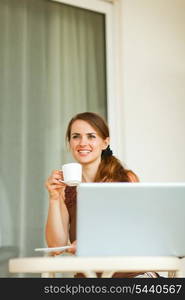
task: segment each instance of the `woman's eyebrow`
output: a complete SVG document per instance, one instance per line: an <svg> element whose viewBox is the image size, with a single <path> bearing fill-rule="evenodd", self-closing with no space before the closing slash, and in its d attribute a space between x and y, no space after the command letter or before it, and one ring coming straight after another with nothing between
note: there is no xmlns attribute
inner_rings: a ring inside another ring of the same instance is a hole
<svg viewBox="0 0 185 300"><path fill-rule="evenodd" d="M91 134L96 134L96 132L91 132L89 133L85 133L90 135Z"/></svg>
<svg viewBox="0 0 185 300"><path fill-rule="evenodd" d="M80 135L80 133L73 132L73 133L70 134L72 135Z"/></svg>
<svg viewBox="0 0 185 300"><path fill-rule="evenodd" d="M95 132L90 132L86 133L87 135L96 134L98 133ZM80 135L80 133L74 132L72 133L70 134L72 135Z"/></svg>

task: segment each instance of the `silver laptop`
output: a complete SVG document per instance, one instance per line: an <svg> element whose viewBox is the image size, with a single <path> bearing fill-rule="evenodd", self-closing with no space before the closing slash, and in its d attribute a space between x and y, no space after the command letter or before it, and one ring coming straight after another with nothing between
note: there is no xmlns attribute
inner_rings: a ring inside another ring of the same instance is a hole
<svg viewBox="0 0 185 300"><path fill-rule="evenodd" d="M185 256L185 183L81 183L77 190L77 256L119 256L121 255L134 256Z"/></svg>

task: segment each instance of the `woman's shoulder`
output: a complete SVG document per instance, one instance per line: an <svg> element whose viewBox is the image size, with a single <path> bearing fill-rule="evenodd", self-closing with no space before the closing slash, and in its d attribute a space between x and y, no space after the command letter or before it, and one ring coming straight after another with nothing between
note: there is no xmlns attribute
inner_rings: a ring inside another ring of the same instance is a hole
<svg viewBox="0 0 185 300"><path fill-rule="evenodd" d="M127 177L128 175L129 182L139 182L139 178L133 171L129 170L127 172Z"/></svg>

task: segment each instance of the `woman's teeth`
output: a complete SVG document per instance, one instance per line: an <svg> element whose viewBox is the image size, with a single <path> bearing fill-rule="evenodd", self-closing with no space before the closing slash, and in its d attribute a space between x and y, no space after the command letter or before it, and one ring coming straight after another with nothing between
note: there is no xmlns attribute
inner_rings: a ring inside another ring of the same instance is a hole
<svg viewBox="0 0 185 300"><path fill-rule="evenodd" d="M86 150L81 150L77 152L81 153L90 153L92 151Z"/></svg>

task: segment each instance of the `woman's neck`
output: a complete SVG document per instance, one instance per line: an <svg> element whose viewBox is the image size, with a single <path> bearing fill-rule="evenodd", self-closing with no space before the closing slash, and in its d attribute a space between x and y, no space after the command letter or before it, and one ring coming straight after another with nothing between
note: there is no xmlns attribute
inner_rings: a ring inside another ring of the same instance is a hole
<svg viewBox="0 0 185 300"><path fill-rule="evenodd" d="M97 161L90 164L84 165L82 167L82 181L85 182L94 182L94 180L96 176L97 171L100 163L99 160L97 163Z"/></svg>

